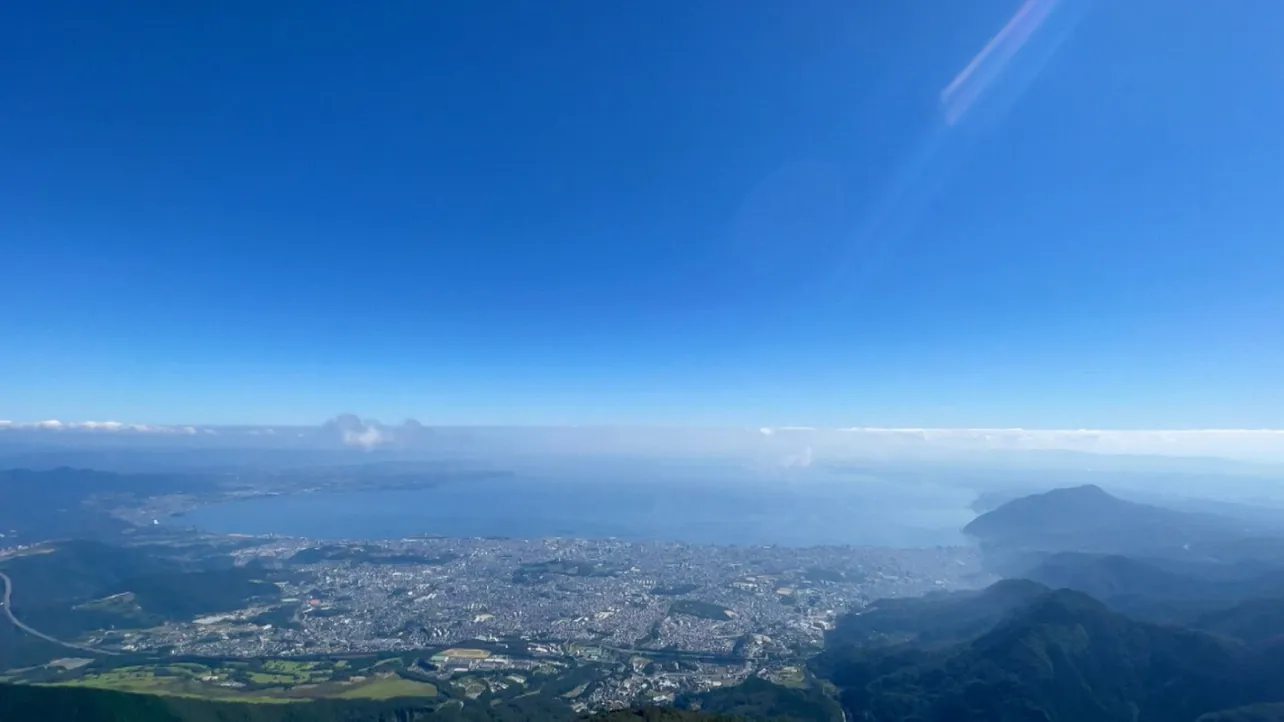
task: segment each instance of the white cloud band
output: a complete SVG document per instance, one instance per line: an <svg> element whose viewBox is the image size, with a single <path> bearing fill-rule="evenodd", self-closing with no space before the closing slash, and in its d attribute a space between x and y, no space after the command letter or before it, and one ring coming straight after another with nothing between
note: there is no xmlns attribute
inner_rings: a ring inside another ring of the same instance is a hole
<svg viewBox="0 0 1284 722"><path fill-rule="evenodd" d="M116 421L91 421L65 422L58 420L47 420L35 422L18 422L7 420L0 420L0 430L10 429L18 430L58 431L132 432L143 433L193 435L200 433L215 433L210 429L198 429L192 426L176 426L133 424Z"/></svg>

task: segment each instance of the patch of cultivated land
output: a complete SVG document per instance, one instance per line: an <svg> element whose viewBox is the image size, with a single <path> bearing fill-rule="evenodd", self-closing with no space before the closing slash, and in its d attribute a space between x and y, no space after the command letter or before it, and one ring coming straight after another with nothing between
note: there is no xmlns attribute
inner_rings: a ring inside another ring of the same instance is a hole
<svg viewBox="0 0 1284 722"><path fill-rule="evenodd" d="M357 686L351 687L333 696L348 698L388 699L399 697L423 697L436 696L438 692L435 686L426 682L420 682L395 676L383 676Z"/></svg>
<svg viewBox="0 0 1284 722"><path fill-rule="evenodd" d="M168 695L254 702L291 702L326 697L384 699L399 697L432 697L439 693L433 684L403 678L386 671L394 660L384 660L350 677L346 675L347 661L321 662L285 660L266 660L258 669L247 669L245 662L233 662L204 664L185 662L168 665L128 666L95 672L54 684L80 686Z"/></svg>

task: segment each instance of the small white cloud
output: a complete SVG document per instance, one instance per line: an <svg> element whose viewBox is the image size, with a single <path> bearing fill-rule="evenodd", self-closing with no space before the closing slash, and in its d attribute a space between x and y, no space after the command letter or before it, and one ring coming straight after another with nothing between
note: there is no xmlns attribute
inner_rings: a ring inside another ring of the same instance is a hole
<svg viewBox="0 0 1284 722"><path fill-rule="evenodd" d="M338 435L340 441L346 445L369 449L392 441L391 435L385 434L382 426L377 420L362 420L354 414L342 414L324 423L323 428Z"/></svg>
<svg viewBox="0 0 1284 722"><path fill-rule="evenodd" d="M4 421L0 422L0 429L60 432L102 432L113 433L128 432L148 434L176 434L193 435L201 432L214 433L211 429L198 430L196 427L188 426L177 427L173 426L138 424L130 424L117 421L81 421L65 422L58 420L46 420L35 422L24 422Z"/></svg>
<svg viewBox="0 0 1284 722"><path fill-rule="evenodd" d="M374 426L369 426L360 431L355 431L349 430L344 432L343 439L345 444L364 447L368 449L391 441L391 437L384 433L381 428Z"/></svg>
<svg viewBox="0 0 1284 722"><path fill-rule="evenodd" d="M87 421L83 422L71 422L68 426L75 429L117 431L126 428L125 424L115 421Z"/></svg>
<svg viewBox="0 0 1284 722"><path fill-rule="evenodd" d="M387 426L374 419L362 419L354 414L347 413L337 416L323 424L323 430L335 436L344 445L370 449L375 447L396 444L412 444L429 430L415 419L408 419L400 425Z"/></svg>

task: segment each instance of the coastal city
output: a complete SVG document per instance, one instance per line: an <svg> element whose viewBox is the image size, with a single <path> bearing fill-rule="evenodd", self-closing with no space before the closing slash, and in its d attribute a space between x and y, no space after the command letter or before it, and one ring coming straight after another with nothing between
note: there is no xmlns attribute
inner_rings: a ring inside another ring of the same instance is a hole
<svg viewBox="0 0 1284 722"><path fill-rule="evenodd" d="M136 631L106 631L86 641L106 649L204 657L305 657L440 650L421 659L421 670L440 681L480 672L489 684L514 685L531 673L551 673L570 666L596 666L608 671L577 704L596 707L737 683L753 673L777 681L800 673L798 663L822 647L825 633L839 615L878 599L975 586L984 582L976 551L966 548L901 549L834 547L807 548L708 546L675 543L558 539L532 540L440 538L384 542L320 543L294 539L260 539L233 552L240 567L274 571L281 594L270 603ZM472 676L460 684L479 684Z"/></svg>

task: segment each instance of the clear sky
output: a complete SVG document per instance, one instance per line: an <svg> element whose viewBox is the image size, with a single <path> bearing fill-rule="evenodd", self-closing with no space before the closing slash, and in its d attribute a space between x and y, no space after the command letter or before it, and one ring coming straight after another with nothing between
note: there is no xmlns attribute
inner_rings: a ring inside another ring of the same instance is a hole
<svg viewBox="0 0 1284 722"><path fill-rule="evenodd" d="M160 423L313 423L342 410L435 423L598 423L1095 428L1284 427L1284 9L1279 0L1031 0L737 0L486 2L48 2L0 8L0 419L112 419Z"/></svg>

